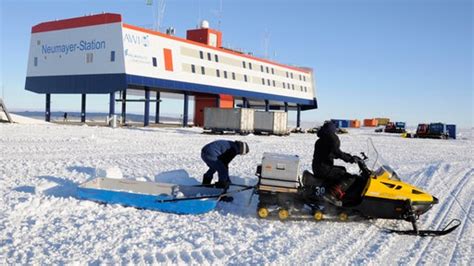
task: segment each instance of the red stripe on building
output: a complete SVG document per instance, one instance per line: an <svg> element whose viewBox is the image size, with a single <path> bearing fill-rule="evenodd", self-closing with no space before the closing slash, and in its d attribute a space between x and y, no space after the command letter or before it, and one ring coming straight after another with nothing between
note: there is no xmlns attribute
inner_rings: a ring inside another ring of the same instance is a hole
<svg viewBox="0 0 474 266"><path fill-rule="evenodd" d="M74 18L47 22L41 23L32 27L32 33L44 32L51 31L89 26L113 23L122 21L122 18L120 14L104 13L105 14L94 15Z"/></svg>

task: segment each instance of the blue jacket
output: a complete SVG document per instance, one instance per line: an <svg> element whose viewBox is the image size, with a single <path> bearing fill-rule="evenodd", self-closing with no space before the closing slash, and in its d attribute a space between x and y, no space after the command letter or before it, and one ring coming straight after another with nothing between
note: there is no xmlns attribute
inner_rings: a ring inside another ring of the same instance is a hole
<svg viewBox="0 0 474 266"><path fill-rule="evenodd" d="M240 154L240 148L238 144L234 141L222 140L217 140L206 145L202 148L201 152L201 156L209 160L219 160L227 164L238 154Z"/></svg>

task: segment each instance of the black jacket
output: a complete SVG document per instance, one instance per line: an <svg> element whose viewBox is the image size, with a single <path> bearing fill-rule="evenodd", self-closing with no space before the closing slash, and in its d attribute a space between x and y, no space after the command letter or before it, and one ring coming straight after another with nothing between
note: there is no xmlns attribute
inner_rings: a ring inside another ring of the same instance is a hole
<svg viewBox="0 0 474 266"><path fill-rule="evenodd" d="M338 137L335 133L336 129L335 125L331 123L325 123L318 132L319 139L316 141L314 151L312 166L315 176L328 175L334 165L334 159L340 159L346 162L351 163L353 162L352 156L350 154L342 152L340 149L340 141Z"/></svg>

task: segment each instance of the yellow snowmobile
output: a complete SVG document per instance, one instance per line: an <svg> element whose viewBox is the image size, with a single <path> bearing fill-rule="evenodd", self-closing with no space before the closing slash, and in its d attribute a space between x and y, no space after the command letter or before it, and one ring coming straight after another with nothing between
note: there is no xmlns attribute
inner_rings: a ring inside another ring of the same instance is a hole
<svg viewBox="0 0 474 266"><path fill-rule="evenodd" d="M414 229L406 231L386 229L390 232L402 234L425 236L438 236L448 234L457 228L460 224L460 220L454 219L443 230L418 230L416 223L419 216L427 212L433 205L439 203L437 198L421 189L402 181L391 167L382 164L375 172L371 170L366 166L367 156L362 152L362 158L356 159L360 172L360 178L356 179L346 192L346 196L339 202L329 202L326 197L328 189L324 187L323 181L316 178L308 171L304 172L301 179L291 177L295 167L290 156L264 154L262 165L257 168L257 175L259 179L256 190L259 195L257 214L260 218L265 218L272 213L277 213L279 218L283 220L292 216L301 217L301 210L307 209L315 220L322 220L326 214L330 212L338 214L338 219L345 222L350 214L365 218L406 220L412 223ZM380 159L376 152L376 163Z"/></svg>

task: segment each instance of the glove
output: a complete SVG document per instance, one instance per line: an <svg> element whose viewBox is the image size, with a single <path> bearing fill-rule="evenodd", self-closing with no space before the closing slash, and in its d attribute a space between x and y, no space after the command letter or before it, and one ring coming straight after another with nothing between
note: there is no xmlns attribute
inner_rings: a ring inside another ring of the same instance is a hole
<svg viewBox="0 0 474 266"><path fill-rule="evenodd" d="M363 159L359 158L361 157L356 156L352 156L351 159L352 162L350 163L355 163Z"/></svg>

